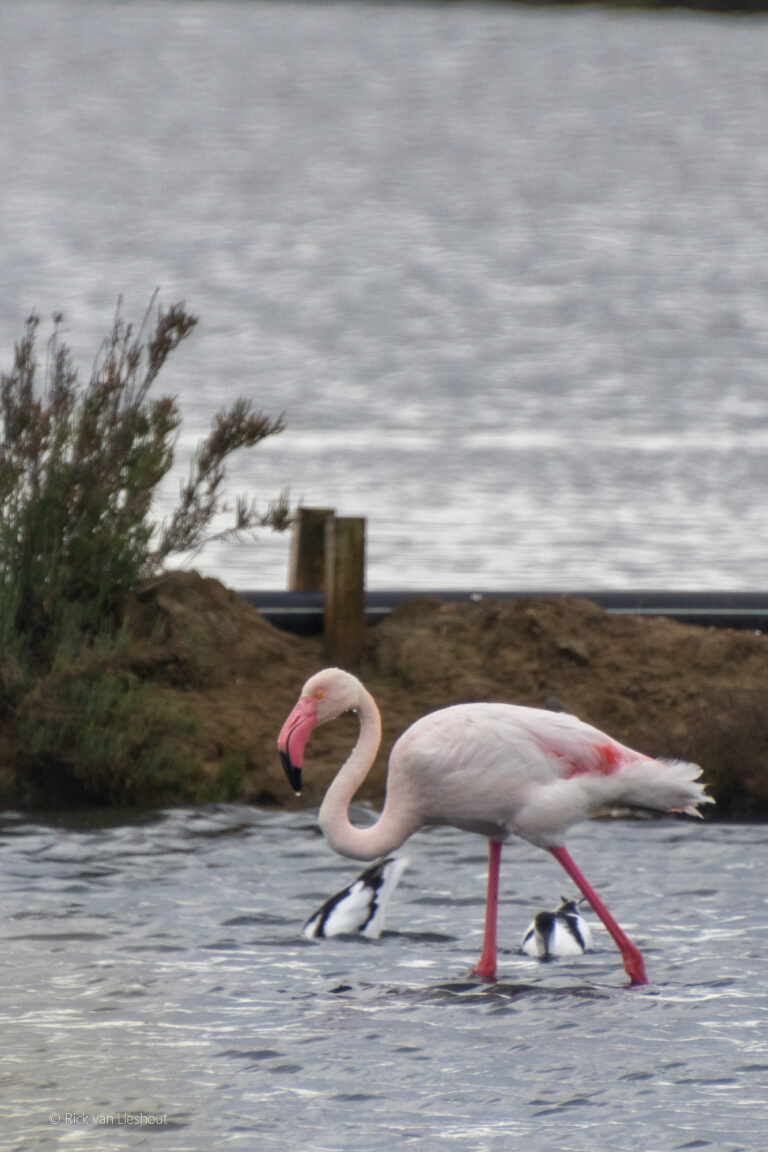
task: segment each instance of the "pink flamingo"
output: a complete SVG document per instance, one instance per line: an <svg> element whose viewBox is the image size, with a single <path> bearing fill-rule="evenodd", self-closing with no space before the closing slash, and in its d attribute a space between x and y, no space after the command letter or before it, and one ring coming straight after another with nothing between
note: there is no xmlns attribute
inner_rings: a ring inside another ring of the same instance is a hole
<svg viewBox="0 0 768 1152"><path fill-rule="evenodd" d="M648 983L641 951L631 942L564 848L566 829L607 804L699 814L695 805L712 800L696 780L702 769L686 762L656 760L634 751L571 715L500 703L461 704L433 712L416 721L400 736L391 750L384 807L376 823L361 829L349 822L348 806L373 764L381 739L381 718L374 699L358 679L344 670L329 668L311 676L281 730L277 743L284 769L295 792L300 793L304 749L314 727L349 711L357 712L360 726L357 744L328 789L318 814L322 831L336 853L361 860L374 860L389 853L424 825L448 825L489 837L489 865L483 949L474 973L485 980L495 980L499 872L502 843L514 834L550 852L575 882L618 946L632 985Z"/></svg>

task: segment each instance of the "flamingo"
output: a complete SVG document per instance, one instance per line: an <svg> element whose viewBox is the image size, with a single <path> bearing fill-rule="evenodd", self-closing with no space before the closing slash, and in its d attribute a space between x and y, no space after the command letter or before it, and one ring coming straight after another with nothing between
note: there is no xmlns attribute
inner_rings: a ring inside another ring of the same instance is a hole
<svg viewBox="0 0 768 1152"><path fill-rule="evenodd" d="M454 705L423 716L403 732L390 751L385 803L376 823L361 829L349 821L348 806L373 765L381 740L381 716L372 695L356 677L343 669L327 668L310 677L278 736L278 750L290 785L299 795L305 746L314 727L351 710L357 713L360 731L354 749L329 786L319 810L319 824L332 849L344 856L368 862L390 854L423 826L447 825L486 836L490 844L483 948L473 974L485 981L496 980L499 875L502 843L514 835L550 852L582 893L617 945L632 986L648 983L643 958L573 861L564 844L567 829L605 805L631 806L700 815L696 806L711 799L697 780L702 768L686 762L657 760L636 752L569 714L504 703L474 703Z"/></svg>
<svg viewBox="0 0 768 1152"><path fill-rule="evenodd" d="M521 952L540 959L581 954L591 949L593 945L591 929L587 921L579 914L576 901L562 898L560 906L554 911L541 911L536 915L524 934L521 944Z"/></svg>

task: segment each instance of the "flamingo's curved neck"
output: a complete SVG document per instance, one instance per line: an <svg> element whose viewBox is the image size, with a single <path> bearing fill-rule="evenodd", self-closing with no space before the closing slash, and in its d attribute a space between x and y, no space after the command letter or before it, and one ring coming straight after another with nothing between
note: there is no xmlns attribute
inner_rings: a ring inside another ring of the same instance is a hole
<svg viewBox="0 0 768 1152"><path fill-rule="evenodd" d="M360 829L350 822L348 814L349 804L368 774L374 762L381 740L381 719L374 698L363 688L357 707L360 728L358 740L351 754L338 773L326 793L319 812L320 826L331 847L339 854L361 860L374 860L400 846L413 829L405 818L407 813L396 813L389 793L380 817L372 826Z"/></svg>

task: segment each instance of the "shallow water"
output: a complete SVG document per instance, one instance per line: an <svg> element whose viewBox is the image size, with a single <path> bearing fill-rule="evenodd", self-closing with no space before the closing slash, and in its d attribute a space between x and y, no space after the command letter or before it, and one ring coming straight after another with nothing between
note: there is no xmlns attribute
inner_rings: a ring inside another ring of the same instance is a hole
<svg viewBox="0 0 768 1152"><path fill-rule="evenodd" d="M286 419L286 433L232 464L231 495L246 488L263 500L286 486L293 499L367 517L371 587L462 588L763 588L768 530L765 285L768 262L768 21L695 14L450 5L55 0L0 4L0 358L5 371L28 311L64 311L77 361L86 374L121 293L127 315L138 320L155 285L200 315L200 327L164 371L159 390L178 395L186 419L177 468L156 511L168 512L187 473L187 457L215 410L241 393ZM240 589L285 586L287 539L263 534L255 545L212 547L196 563Z"/></svg>
<svg viewBox="0 0 768 1152"><path fill-rule="evenodd" d="M578 827L569 841L574 856L646 956L651 985L627 991L618 954L601 928L592 955L542 964L518 954L518 942L534 911L555 905L569 884L552 859L521 842L507 845L503 865L499 983L488 987L465 978L480 948L486 854L483 840L448 829L423 831L406 848L411 862L396 893L387 931L380 941L342 938L313 943L300 937L301 924L320 902L356 875L355 864L334 856L316 830L314 812L283 814L236 805L144 814L126 823L98 813L46 818L7 813L1 823L3 944L0 1010L4 1038L0 1149L100 1147L92 1130L99 1119L110 1124L109 1146L203 1151L213 1147L327 1152L407 1146L480 1152L523 1146L536 1151L663 1152L688 1148L758 1152L768 1116L768 983L766 975L768 828L691 822L599 822Z"/></svg>

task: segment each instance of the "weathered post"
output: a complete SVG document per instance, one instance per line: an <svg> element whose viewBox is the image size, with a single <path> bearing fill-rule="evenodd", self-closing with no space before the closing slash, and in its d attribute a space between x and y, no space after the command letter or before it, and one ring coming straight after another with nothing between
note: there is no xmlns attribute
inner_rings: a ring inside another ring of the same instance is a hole
<svg viewBox="0 0 768 1152"><path fill-rule="evenodd" d="M365 517L328 517L325 526L325 604L324 627L325 654L329 663L348 669L357 668L362 657L365 616Z"/></svg>
<svg viewBox="0 0 768 1152"><path fill-rule="evenodd" d="M298 507L292 529L289 565L288 586L290 591L310 592L323 590L325 577L325 531L326 521L334 516L334 510L329 508L316 508Z"/></svg>

